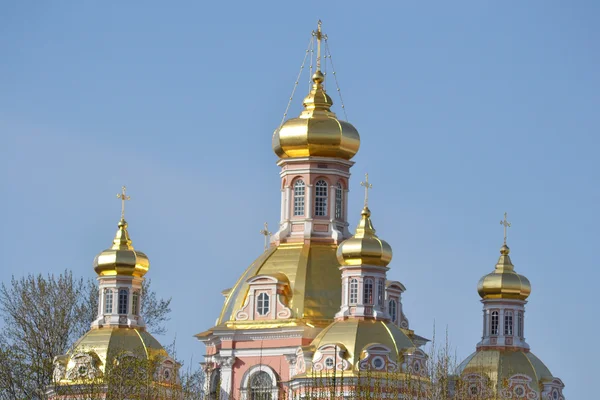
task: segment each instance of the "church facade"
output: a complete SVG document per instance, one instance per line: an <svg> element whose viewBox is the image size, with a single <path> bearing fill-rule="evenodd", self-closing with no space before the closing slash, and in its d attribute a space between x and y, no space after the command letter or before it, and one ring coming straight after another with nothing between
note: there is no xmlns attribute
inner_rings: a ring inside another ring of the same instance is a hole
<svg viewBox="0 0 600 400"><path fill-rule="evenodd" d="M411 330L402 303L402 295L406 289L401 282L388 280L387 275L392 257L391 246L375 234L368 205L369 181L365 178L365 203L354 235L349 231L349 216L359 213L348 209L348 190L353 158L360 148L360 133L349 123L339 119L331 109L333 103L324 86L325 77L320 68L322 40L327 40L320 27L313 34L317 47L317 68L312 77L312 88L304 100L301 114L282 123L273 133L272 148L278 158L281 206L279 230L273 234L265 251L242 272L232 287L223 291L224 304L214 327L195 335L205 346L206 392L212 399L270 399L321 396L355 398L358 388L368 376L370 390L390 385L390 376L397 391L387 390L385 397L431 398L427 356L421 348L429 341ZM484 305L484 335L475 353L462 363L451 380L448 389L455 398L564 399L562 392L564 386L530 351L524 337L524 306L530 290L529 281L514 272L505 245L495 272L483 278L479 289Z"/></svg>

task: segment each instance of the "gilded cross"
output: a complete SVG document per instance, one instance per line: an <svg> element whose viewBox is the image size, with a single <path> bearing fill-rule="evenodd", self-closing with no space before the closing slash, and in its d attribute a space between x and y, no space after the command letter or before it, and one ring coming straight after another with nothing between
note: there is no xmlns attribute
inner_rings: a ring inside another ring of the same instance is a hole
<svg viewBox="0 0 600 400"><path fill-rule="evenodd" d="M268 224L266 221L264 224L264 229L258 232L264 236L264 249L266 250L268 249L269 239L272 234L268 229Z"/></svg>
<svg viewBox="0 0 600 400"><path fill-rule="evenodd" d="M373 188L372 184L369 183L369 179L368 174L367 172L365 175L365 182L361 182L360 185L364 187L365 187L365 194L364 207L367 207L368 205L368 191Z"/></svg>
<svg viewBox="0 0 600 400"><path fill-rule="evenodd" d="M507 221L507 214L505 211L504 215L504 219L499 223L504 226L504 245L506 245L507 241L507 228L511 227L511 223Z"/></svg>
<svg viewBox="0 0 600 400"><path fill-rule="evenodd" d="M327 40L327 35L323 34L322 31L322 22L320 19L318 22L318 27L317 31L312 31L312 35L317 38L317 52L316 67L317 71L321 71L321 43L322 39Z"/></svg>
<svg viewBox="0 0 600 400"><path fill-rule="evenodd" d="M116 195L117 198L121 199L121 204L122 202L121 209L121 218L124 219L125 211L125 201L127 201L131 199L129 195L128 197L126 194L126 187L124 186L122 186L122 192Z"/></svg>

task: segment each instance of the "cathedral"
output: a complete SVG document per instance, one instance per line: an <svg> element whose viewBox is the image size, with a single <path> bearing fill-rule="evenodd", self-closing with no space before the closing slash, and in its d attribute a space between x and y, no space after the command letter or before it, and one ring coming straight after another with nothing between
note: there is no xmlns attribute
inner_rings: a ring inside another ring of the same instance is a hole
<svg viewBox="0 0 600 400"><path fill-rule="evenodd" d="M325 76L321 69L321 51L327 41L320 24L312 36L317 55L310 91L303 101L303 109L298 117L285 120L273 133L272 148L278 158L281 206L279 230L271 236L265 227L264 234L271 238L265 251L244 270L228 289L223 290L224 304L215 325L195 336L206 348L204 364L206 398L230 400L274 400L288 398L358 398L366 383L370 398L441 398L430 390L434 376L425 346L429 340L412 330L401 299L407 288L400 282L388 279L387 273L392 267L392 246L376 234L377 210L370 210L368 201L371 187L367 175L361 185L365 189L363 210L348 210L348 199L352 160L360 148L358 129L332 112L333 103L324 86ZM67 354L54 359L54 386L47 391L51 399L74 398L66 388L81 392L89 382L99 382L99 390L106 390L109 373L133 360L152 364L152 373L144 389L158 394L152 398L172 398L172 389L178 386L178 364L146 330L140 311L143 279L149 268L148 256L133 248L123 210L112 246L98 255L93 262L100 285L97 317L90 329ZM504 218L505 239L495 269L479 280L478 291L483 303L482 340L476 346L476 351L452 371L446 384L449 396L459 399L505 398L539 400L563 400L563 384L531 351L525 339L525 306L532 289L529 280L515 271L506 242L506 228L511 224ZM358 223L352 233L349 221L356 219ZM124 189L120 196L123 203L127 198ZM128 375L126 367L117 376Z"/></svg>

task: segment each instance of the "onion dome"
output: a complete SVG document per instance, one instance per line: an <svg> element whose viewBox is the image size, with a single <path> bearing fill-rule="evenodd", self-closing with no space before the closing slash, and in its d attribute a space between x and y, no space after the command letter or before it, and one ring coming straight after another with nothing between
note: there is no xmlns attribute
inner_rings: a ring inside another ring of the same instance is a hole
<svg viewBox="0 0 600 400"><path fill-rule="evenodd" d="M149 259L143 252L134 250L127 230L128 224L122 217L118 224L118 229L114 238L112 247L103 251L96 256L93 264L95 272L100 276L115 275L120 275L140 277L144 276L148 272L149 266Z"/></svg>
<svg viewBox="0 0 600 400"><path fill-rule="evenodd" d="M526 300L531 292L531 285L528 279L522 275L518 274L514 271L514 267L509 256L510 250L505 243L500 250L501 255L493 272L481 278L478 284L478 293L484 299L511 299Z"/></svg>
<svg viewBox="0 0 600 400"><path fill-rule="evenodd" d="M359 134L355 127L345 121L340 121L330 109L334 103L323 87L324 76L319 69L312 77L313 88L303 102L304 108L299 117L290 119L281 125L274 133L271 146L278 157L283 158L318 156L323 157L335 157L349 160L358 152L360 144Z"/></svg>
<svg viewBox="0 0 600 400"><path fill-rule="evenodd" d="M368 265L386 267L390 262L392 258L392 250L390 245L385 241L377 237L370 218L371 214L369 209L366 205L361 212L361 219L356 229L354 236L342 242L339 246L337 252L337 258L341 266L349 266Z"/></svg>

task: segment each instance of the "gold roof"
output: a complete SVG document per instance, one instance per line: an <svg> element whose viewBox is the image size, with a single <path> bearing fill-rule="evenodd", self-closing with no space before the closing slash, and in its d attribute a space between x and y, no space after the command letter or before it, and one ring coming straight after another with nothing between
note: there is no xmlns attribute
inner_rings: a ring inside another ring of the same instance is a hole
<svg viewBox="0 0 600 400"><path fill-rule="evenodd" d="M335 254L336 246L332 244L321 244L317 243L307 244L294 244L290 243L271 248L254 261L239 278L234 286L227 294L224 306L216 325L227 323L232 325L235 318L235 314L244 304L247 296L249 287L247 280L257 275L285 276L289 282L289 297L288 306L292 312L291 320L264 321L253 323L272 326L288 325L292 322L300 320L307 322L331 321L335 314L339 310L341 298L341 278ZM253 324L252 322L244 321L244 324Z"/></svg>
<svg viewBox="0 0 600 400"><path fill-rule="evenodd" d="M361 219L356 229L354 236L342 242L339 246L337 252L337 259L341 265L352 266L364 265L387 266L390 262L392 258L392 250L390 245L385 241L377 237L370 218L371 213L366 204L361 213Z"/></svg>
<svg viewBox="0 0 600 400"><path fill-rule="evenodd" d="M342 321L336 321L323 330L311 343L311 347L316 350L323 346L328 344L337 345L347 351L345 357L352 366L356 369L357 363L361 358L362 352L368 347L375 344L380 344L385 346L391 350L389 356L392 361L396 362L401 361L403 351L415 347L408 335L401 329L389 321L378 321L371 319L349 319Z"/></svg>
<svg viewBox="0 0 600 400"><path fill-rule="evenodd" d="M143 329L125 328L114 327L110 328L92 329L76 342L66 355L67 360L63 360L68 370L73 366L72 357L80 353L95 353L99 360L98 367L104 374L106 365L112 362L118 357L124 354L133 355L140 359L145 359L150 360L156 357L168 357L167 353L158 341L149 333Z"/></svg>
<svg viewBox="0 0 600 400"><path fill-rule="evenodd" d="M458 375L463 376L467 374L485 374L491 381L494 387L502 387L505 379L517 374L523 374L531 378L536 385L542 380L552 378L552 374L542 361L531 352L507 350L501 350L483 349L472 354L458 366ZM534 385L533 389L538 389Z"/></svg>
<svg viewBox="0 0 600 400"><path fill-rule="evenodd" d="M114 275L124 275L140 277L144 276L148 272L149 266L149 259L143 252L137 251L133 247L127 230L128 224L122 217L118 224L118 229L115 235L112 247L98 254L94 260L93 266L97 274L101 276Z"/></svg>
<svg viewBox="0 0 600 400"><path fill-rule="evenodd" d="M304 108L299 117L290 119L281 125L274 133L271 146L278 157L283 158L316 156L327 157L336 157L349 160L358 152L360 144L360 138L357 130L348 122L339 120L334 112L330 110L333 103L332 99L327 94L323 85L324 76L319 69L312 77L313 87L303 102Z"/></svg>
<svg viewBox="0 0 600 400"><path fill-rule="evenodd" d="M528 279L522 275L518 274L514 271L514 266L509 256L510 250L505 243L500 250L501 255L493 272L481 278L478 284L478 293L484 299L511 299L526 300L531 292L531 285Z"/></svg>

